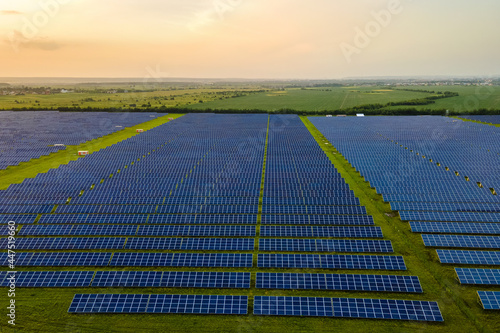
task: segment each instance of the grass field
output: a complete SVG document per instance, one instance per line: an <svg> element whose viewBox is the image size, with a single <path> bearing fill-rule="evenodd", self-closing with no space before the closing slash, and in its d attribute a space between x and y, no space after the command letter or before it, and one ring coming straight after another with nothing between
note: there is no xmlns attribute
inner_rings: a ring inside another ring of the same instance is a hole
<svg viewBox="0 0 500 333"><path fill-rule="evenodd" d="M48 95L36 95L32 94L18 95L0 95L0 109L23 108L38 108L41 110L50 108L65 107L79 107L84 108L88 107L99 108L129 108L129 107L142 109L154 107L181 107L196 104L202 104L209 101L230 99L234 96L243 96L251 93L254 88L220 88L208 89L210 88L196 89L157 90L145 92L135 91L116 93L98 92L100 93L90 91L78 92L59 93Z"/></svg>
<svg viewBox="0 0 500 333"><path fill-rule="evenodd" d="M238 110L251 109L257 109L271 111L283 109L291 109L299 111L311 111L334 110L344 109L356 106L367 104L395 102L428 97L432 95L426 93L392 90L382 87L378 88L374 87L332 87L330 88L310 88L306 89L294 88L279 91L260 93L234 99L219 100L201 104L188 106L192 109L203 109L207 108L218 109L234 109Z"/></svg>
<svg viewBox="0 0 500 333"><path fill-rule="evenodd" d="M471 111L481 109L500 109L500 86L486 86L482 87L470 86L426 86L424 90L439 91L449 91L458 93L460 96L437 100L435 104L420 106L415 106L415 108L419 110L424 109L446 109L451 111L462 112ZM415 87L411 89L422 89L424 88Z"/></svg>
<svg viewBox="0 0 500 333"><path fill-rule="evenodd" d="M483 311L477 301L474 288L464 287L457 282L452 267L440 264L434 251L424 247L419 235L411 233L408 224L402 222L382 199L331 145L325 145L327 141L306 118L301 118L326 154L374 219L376 225L382 228L385 239L391 240L395 251L394 255L403 255L409 271L389 273L418 276L424 290L422 294L353 292L329 291L282 290L236 289L143 288L21 288L16 291L16 304L17 310L16 329L7 328L5 319L0 322L0 332L162 332L175 331L194 332L302 332L306 331L387 332L498 332L500 328L500 319L497 313ZM159 315L144 314L110 315L71 315L66 312L75 293L137 293L174 294L261 295L376 298L438 301L444 317L444 323L423 323L407 321L296 317L268 317L251 315L253 303L250 298L249 316ZM18 182L24 177L32 177L38 172L43 172L77 157L68 151L63 151L39 160L33 160L0 173L3 184ZM134 130L130 128L93 141L86 146L92 150L97 150L136 134ZM388 274L387 271L375 271L300 269L288 269L287 272L370 274ZM143 267L139 268L124 268L124 270L156 270L215 271L220 270L215 268L168 268ZM252 286L255 282L255 271L280 272L280 269L258 269L255 265L251 268L225 269L223 271L241 271L252 272ZM147 129L160 125L167 118L163 117L137 126ZM121 270L118 268L102 268L78 267L73 270ZM40 268L21 268L18 270L47 270L46 266ZM49 270L68 270L64 268L54 267ZM262 190L259 211L261 211Z"/></svg>
<svg viewBox="0 0 500 333"><path fill-rule="evenodd" d="M255 84L246 86L229 84L224 86L204 87L145 87L154 91L142 92L131 89L127 92L107 93L104 88L114 91L113 85L95 87L89 86L77 87L77 92L60 93L48 95L0 95L0 109L23 108L37 108L41 110L49 108L65 107L96 108L136 108L140 109L157 108L187 108L195 110L215 109L230 110L245 110L256 109L270 111L285 109L307 111L340 110L367 104L383 104L425 98L433 95L426 92L405 91L403 87L393 90L387 87L333 87L311 88L289 88L279 89ZM431 109L436 110L446 109L458 112L472 111L483 108L500 109L500 86L414 86L410 90L450 91L459 93L459 96L437 100L435 104L410 106L419 110ZM409 108L407 106L394 106L389 109ZM123 86L119 89L124 90Z"/></svg>

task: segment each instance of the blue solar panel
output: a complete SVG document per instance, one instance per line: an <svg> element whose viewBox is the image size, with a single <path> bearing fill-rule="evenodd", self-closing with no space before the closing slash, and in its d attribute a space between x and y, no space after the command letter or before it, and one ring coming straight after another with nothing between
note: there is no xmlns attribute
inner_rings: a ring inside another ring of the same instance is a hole
<svg viewBox="0 0 500 333"><path fill-rule="evenodd" d="M180 313L203 314L247 314L248 302L248 296L228 296L206 295L184 295L130 294L76 294L72 302L68 311L70 313Z"/></svg>
<svg viewBox="0 0 500 333"><path fill-rule="evenodd" d="M18 266L103 266L107 266L111 257L111 253L85 252L25 252L16 253L16 260L15 265ZM6 253L5 252L4 255L0 256L0 261L5 267L7 258Z"/></svg>
<svg viewBox="0 0 500 333"><path fill-rule="evenodd" d="M383 238L381 227L327 227L305 226L261 226L260 231L260 237L328 237L345 238L349 237L358 238Z"/></svg>
<svg viewBox="0 0 500 333"><path fill-rule="evenodd" d="M362 255L319 255L297 254L258 254L258 267L262 268L266 267L273 268L314 268L337 269L369 269L392 270L407 270L402 256Z"/></svg>
<svg viewBox="0 0 500 333"><path fill-rule="evenodd" d="M443 321L437 302L398 300L372 299L336 298L306 297L257 296L254 297L254 315L307 316L335 317L354 318L391 319L402 320L431 321Z"/></svg>
<svg viewBox="0 0 500 333"><path fill-rule="evenodd" d="M252 254L240 254L218 253L134 253L129 252L125 253L114 253L110 266L146 266L169 267L252 267Z"/></svg>
<svg viewBox="0 0 500 333"><path fill-rule="evenodd" d="M52 238L18 238L16 241L16 248L21 250L45 249L50 250L73 249L123 249L126 238L110 237L76 237L72 238L60 237L56 237ZM7 239L0 239L0 248L6 249L8 241Z"/></svg>
<svg viewBox="0 0 500 333"><path fill-rule="evenodd" d="M151 313L180 313L203 314L237 314L242 315L247 314L248 308L248 296L232 296L210 295L156 295L152 294L149 300L146 312Z"/></svg>
<svg viewBox="0 0 500 333"><path fill-rule="evenodd" d="M500 285L500 269L486 269L464 268L454 268L461 284L486 285Z"/></svg>
<svg viewBox="0 0 500 333"><path fill-rule="evenodd" d="M163 273L164 272L150 271L97 271L92 283L92 287L159 287Z"/></svg>
<svg viewBox="0 0 500 333"><path fill-rule="evenodd" d="M17 224L29 224L34 223L35 220L37 216L36 214L20 214L16 215L10 214L0 214L0 224L6 224L10 221L16 222L14 223Z"/></svg>
<svg viewBox="0 0 500 333"><path fill-rule="evenodd" d="M205 214L155 214L150 216L147 222L149 224L257 224L257 215L247 214L213 214L209 215Z"/></svg>
<svg viewBox="0 0 500 333"><path fill-rule="evenodd" d="M14 274L13 275L15 279L15 286L18 287L89 287L94 273L93 271L19 271ZM0 275L0 285L4 287L8 287L9 283L8 278L12 276L12 274L7 274L7 272L2 272Z"/></svg>
<svg viewBox="0 0 500 333"><path fill-rule="evenodd" d="M144 236L212 236L255 237L256 233L256 226L205 226L195 225L191 226L177 225L145 225L139 227L137 234Z"/></svg>
<svg viewBox="0 0 500 333"><path fill-rule="evenodd" d="M403 292L422 293L422 288L417 276L376 275L362 275L340 274L321 274L299 273L261 273L257 273L256 287L266 289L300 289L323 290L337 290L370 291Z"/></svg>
<svg viewBox="0 0 500 333"><path fill-rule="evenodd" d="M500 248L500 237L494 236L478 236L456 235L443 235L427 234L423 234L422 236L425 246L434 247L447 247L470 248L487 248L496 249Z"/></svg>
<svg viewBox="0 0 500 333"><path fill-rule="evenodd" d="M409 222L413 232L428 233L445 233L468 234L500 234L500 224L492 223L478 223L456 222Z"/></svg>
<svg viewBox="0 0 500 333"><path fill-rule="evenodd" d="M500 292L496 291L478 291L478 295L480 299L482 305L485 310L500 310Z"/></svg>
<svg viewBox="0 0 500 333"><path fill-rule="evenodd" d="M259 239L259 251L271 251L312 252L387 252L385 253L394 252L390 241L382 240L343 240L321 239Z"/></svg>
<svg viewBox="0 0 500 333"><path fill-rule="evenodd" d="M114 236L132 236L136 234L137 230L137 226L133 225L42 225L36 224L38 225L32 225L24 226L19 233L20 236L47 236L68 235L81 236L79 235Z"/></svg>
<svg viewBox="0 0 500 333"><path fill-rule="evenodd" d="M363 215L267 215L263 214L261 223L265 225L269 224L308 225L374 225L373 216Z"/></svg>
<svg viewBox="0 0 500 333"><path fill-rule="evenodd" d="M150 295L136 294L76 294L74 297L72 302L68 311L70 313L145 313Z"/></svg>
<svg viewBox="0 0 500 333"><path fill-rule="evenodd" d="M175 250L215 250L238 251L254 251L254 239L234 238L155 238L151 238L133 237L128 239L125 248L128 249L152 249Z"/></svg>
<svg viewBox="0 0 500 333"><path fill-rule="evenodd" d="M441 263L456 264L486 265L500 265L500 252L490 251L477 251L455 250L436 250L439 257Z"/></svg>
<svg viewBox="0 0 500 333"><path fill-rule="evenodd" d="M295 316L312 316L333 317L333 306L331 298L309 297L287 297L265 296L254 296L254 315L272 315Z"/></svg>

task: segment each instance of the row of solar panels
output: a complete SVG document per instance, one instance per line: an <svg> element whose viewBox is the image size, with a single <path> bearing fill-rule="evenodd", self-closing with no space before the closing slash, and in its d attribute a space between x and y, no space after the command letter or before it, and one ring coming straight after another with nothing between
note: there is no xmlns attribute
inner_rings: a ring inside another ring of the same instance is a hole
<svg viewBox="0 0 500 333"><path fill-rule="evenodd" d="M138 252L122 252L118 253L104 252L17 252L15 258L15 266L112 266L135 267L143 266L164 267L253 267L253 254L228 253L160 253ZM348 269L407 270L402 256L374 255L334 255L302 254L257 254L257 267L280 268L307 268L330 269ZM11 258L5 252L0 254L0 261L4 267Z"/></svg>
<svg viewBox="0 0 500 333"><path fill-rule="evenodd" d="M177 271L43 271L19 271L14 273L0 272L0 286L8 287L14 280L16 287L136 287L195 288L251 288L251 272L199 272ZM337 274L305 273L263 273L256 273L255 287L261 289L342 290L353 291L394 292L423 293L418 277L414 276L385 275Z"/></svg>
<svg viewBox="0 0 500 333"><path fill-rule="evenodd" d="M302 297L254 296L254 315L294 316L306 316L383 319L425 321L433 321L442 322L443 318L436 302L401 300L371 299L338 298ZM69 308L68 313L179 313L202 314L227 314L242 315L247 314L248 306L248 296L183 295L127 294L76 294Z"/></svg>
<svg viewBox="0 0 500 333"><path fill-rule="evenodd" d="M103 249L160 250L196 250L219 251L253 251L255 247L255 240L251 238L175 238L153 237L51 237L32 237L28 238L18 238L15 243L16 250L44 250ZM339 252L392 253L393 249L390 240L357 240L349 239L345 240L333 239L260 239L258 251L305 252ZM0 249L7 249L9 241L5 238L0 238Z"/></svg>
<svg viewBox="0 0 500 333"><path fill-rule="evenodd" d="M257 224L257 214L253 215L245 214L138 214L124 214L120 215L114 214L43 214L38 221L39 224L76 224L80 223L91 224L198 224ZM267 214L263 214L261 218L261 224L308 225L374 225L373 217L368 215L309 215L297 214L293 215ZM5 214L0 216L0 224L6 224L10 221L14 221L17 224L31 224L36 220L36 215L21 215Z"/></svg>
<svg viewBox="0 0 500 333"><path fill-rule="evenodd" d="M38 225L24 225L17 234L20 236L61 235L81 236L86 235L131 236L201 236L256 237L256 226L241 226L219 225L215 226L183 225L80 225ZM343 238L351 237L356 238L383 238L382 232L380 227L343 227L331 226L327 227L311 226L260 226L260 237L292 237ZM7 235L8 227L0 227L0 235Z"/></svg>

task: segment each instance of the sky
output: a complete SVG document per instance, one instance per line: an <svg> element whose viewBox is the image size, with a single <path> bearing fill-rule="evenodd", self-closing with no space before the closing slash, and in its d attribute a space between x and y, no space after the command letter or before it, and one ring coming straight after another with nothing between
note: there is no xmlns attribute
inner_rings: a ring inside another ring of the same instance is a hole
<svg viewBox="0 0 500 333"><path fill-rule="evenodd" d="M174 77L197 78L306 79L332 79L348 77L445 75L454 76L494 76L500 74L500 19L500 1L494 0L191 0L0 0L0 77L108 77L163 78Z"/></svg>

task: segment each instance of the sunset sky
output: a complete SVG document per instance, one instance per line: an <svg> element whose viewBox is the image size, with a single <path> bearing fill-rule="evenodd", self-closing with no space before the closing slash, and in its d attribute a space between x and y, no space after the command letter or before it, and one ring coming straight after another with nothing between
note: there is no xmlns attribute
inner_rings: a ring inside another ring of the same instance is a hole
<svg viewBox="0 0 500 333"><path fill-rule="evenodd" d="M273 78L326 79L359 76L457 75L500 75L500 19L500 0L310 0L52 0L0 0L0 77L144 77L148 76L202 78Z"/></svg>

